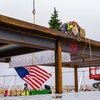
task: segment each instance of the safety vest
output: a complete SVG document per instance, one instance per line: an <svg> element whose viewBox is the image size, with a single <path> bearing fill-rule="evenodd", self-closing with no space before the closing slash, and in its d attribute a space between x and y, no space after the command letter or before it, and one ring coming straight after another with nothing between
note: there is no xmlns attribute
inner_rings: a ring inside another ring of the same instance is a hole
<svg viewBox="0 0 100 100"><path fill-rule="evenodd" d="M67 31L69 31L75 26L71 24L70 26L68 23Z"/></svg>
<svg viewBox="0 0 100 100"><path fill-rule="evenodd" d="M24 95L28 96L29 95L29 91L23 91L22 94L22 96L26 96Z"/></svg>

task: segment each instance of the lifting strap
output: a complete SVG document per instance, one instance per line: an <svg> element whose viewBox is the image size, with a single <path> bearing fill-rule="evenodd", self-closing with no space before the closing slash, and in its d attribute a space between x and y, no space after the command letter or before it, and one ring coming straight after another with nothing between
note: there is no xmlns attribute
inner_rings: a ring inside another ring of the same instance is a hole
<svg viewBox="0 0 100 100"><path fill-rule="evenodd" d="M89 39L89 45L90 55L90 59L92 59L92 55L91 44Z"/></svg>
<svg viewBox="0 0 100 100"><path fill-rule="evenodd" d="M85 45L83 51L83 63L84 61L84 56L87 45L88 42L89 44L89 51L90 59L92 59L92 52L90 40L87 40L85 37Z"/></svg>
<svg viewBox="0 0 100 100"><path fill-rule="evenodd" d="M87 46L87 39L85 37L85 45L83 51L83 63L84 61L84 56L85 50Z"/></svg>

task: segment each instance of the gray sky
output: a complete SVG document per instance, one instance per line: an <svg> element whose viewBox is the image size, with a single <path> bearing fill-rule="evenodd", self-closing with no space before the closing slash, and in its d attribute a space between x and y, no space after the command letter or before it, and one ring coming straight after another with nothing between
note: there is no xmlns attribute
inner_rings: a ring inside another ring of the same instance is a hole
<svg viewBox="0 0 100 100"><path fill-rule="evenodd" d="M100 41L100 22L100 0L35 0L36 16L36 24L43 26L49 27L48 26L48 22L53 12L55 6L57 10L59 15L59 19L63 22L67 22L73 20L78 22L80 26L84 28L86 31L86 37L87 37L94 40ZM33 0L0 0L0 14L6 15L12 17L26 21L31 22L33 22L33 16L32 12L33 8Z"/></svg>

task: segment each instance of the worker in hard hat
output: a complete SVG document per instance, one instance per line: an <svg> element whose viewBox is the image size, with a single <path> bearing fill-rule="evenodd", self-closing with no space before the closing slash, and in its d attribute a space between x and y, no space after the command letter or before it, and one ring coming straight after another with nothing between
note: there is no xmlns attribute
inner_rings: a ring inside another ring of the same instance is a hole
<svg viewBox="0 0 100 100"><path fill-rule="evenodd" d="M24 85L24 89L22 93L23 97L24 96L27 95L25 96L29 95L28 84L26 82Z"/></svg>
<svg viewBox="0 0 100 100"><path fill-rule="evenodd" d="M66 23L62 24L61 29L63 33L67 33L66 32L68 25L69 24Z"/></svg>
<svg viewBox="0 0 100 100"><path fill-rule="evenodd" d="M81 40L80 35L80 28L78 24L76 23L78 22L74 22L73 25L74 25L72 29L73 36L74 34L79 41Z"/></svg>
<svg viewBox="0 0 100 100"><path fill-rule="evenodd" d="M68 31L72 33L72 29L74 26L74 21L72 21L68 22L67 32Z"/></svg>
<svg viewBox="0 0 100 100"><path fill-rule="evenodd" d="M74 25L73 26L73 21L69 21L71 22L67 22L63 24L61 28L62 30L62 32L66 33L67 32L71 32L72 29Z"/></svg>

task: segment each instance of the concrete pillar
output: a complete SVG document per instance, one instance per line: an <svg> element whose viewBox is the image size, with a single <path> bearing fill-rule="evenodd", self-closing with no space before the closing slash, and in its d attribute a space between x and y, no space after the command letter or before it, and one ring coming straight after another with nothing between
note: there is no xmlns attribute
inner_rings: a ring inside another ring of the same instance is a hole
<svg viewBox="0 0 100 100"><path fill-rule="evenodd" d="M56 41L56 45L55 56L55 85L56 93L62 93L62 48L61 44L62 46L61 41Z"/></svg>
<svg viewBox="0 0 100 100"><path fill-rule="evenodd" d="M74 78L75 88L75 92L78 92L78 71L77 70L78 66L74 66Z"/></svg>

